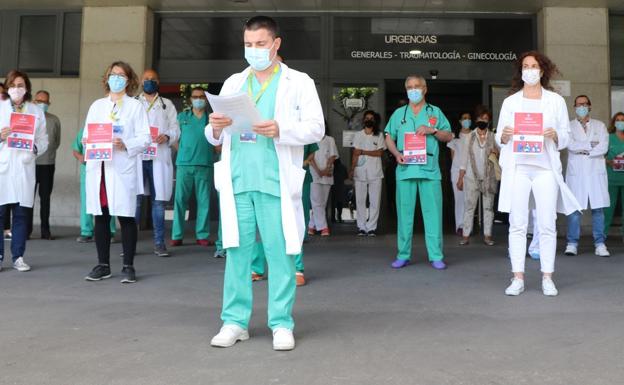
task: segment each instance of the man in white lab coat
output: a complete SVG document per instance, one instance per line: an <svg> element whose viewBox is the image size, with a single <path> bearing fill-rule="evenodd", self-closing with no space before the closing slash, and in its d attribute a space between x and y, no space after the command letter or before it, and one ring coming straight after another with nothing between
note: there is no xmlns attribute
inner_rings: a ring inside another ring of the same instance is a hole
<svg viewBox="0 0 624 385"><path fill-rule="evenodd" d="M273 349L278 350L291 350L296 346L293 334L294 322L292 313L295 297L295 267L293 255L300 253L305 229L301 197L305 172L302 168L304 145L319 142L324 134L324 117L314 82L307 74L290 69L276 58L281 42L277 23L270 17L256 16L245 22L244 31L245 57L251 67L226 79L221 91L222 96L246 92L259 111L262 121L251 126L249 132L234 134L227 129L232 123L231 117L218 113L211 114L205 131L207 139L214 145L222 145L222 159L214 165L216 188L220 194L223 246L227 250L222 315L223 327L210 343L217 347L228 347L249 338L248 326L252 310L252 294L251 267L257 227L260 234L270 273L268 283L268 325L273 334Z"/></svg>
<svg viewBox="0 0 624 385"><path fill-rule="evenodd" d="M156 70L148 69L144 71L142 79L143 91L137 98L143 105L147 111L153 143L157 146L150 145L142 156L137 157L139 178L138 185L139 194L137 198L136 223L139 223L141 208L142 197L146 192L150 195L154 245L154 254L160 257L169 257L165 244L164 237L165 217L165 204L171 199L173 187L173 169L171 148L177 141L180 135L179 125L177 119L177 112L172 102L168 99L161 97L158 92L160 80ZM152 152L155 147L156 153Z"/></svg>
<svg viewBox="0 0 624 385"><path fill-rule="evenodd" d="M570 121L571 134L568 149L568 160L566 174L566 183L583 209L591 208L595 254L602 257L609 257L610 255L605 245L604 220L603 207L610 207L610 199L608 191L608 181L606 169L605 156L608 150L609 135L604 123L590 117L591 107L591 102L588 96L580 95L575 98L574 106L576 118ZM580 223L582 216L581 212L577 211L568 216L568 225L566 255L576 255L580 236Z"/></svg>

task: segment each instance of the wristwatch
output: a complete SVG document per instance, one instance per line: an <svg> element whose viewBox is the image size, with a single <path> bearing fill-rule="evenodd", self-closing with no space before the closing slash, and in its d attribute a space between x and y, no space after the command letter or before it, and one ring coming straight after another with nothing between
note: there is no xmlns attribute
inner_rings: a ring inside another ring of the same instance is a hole
<svg viewBox="0 0 624 385"><path fill-rule="evenodd" d="M433 136L434 134L434 136L438 133L438 129L436 128L434 128Z"/></svg>

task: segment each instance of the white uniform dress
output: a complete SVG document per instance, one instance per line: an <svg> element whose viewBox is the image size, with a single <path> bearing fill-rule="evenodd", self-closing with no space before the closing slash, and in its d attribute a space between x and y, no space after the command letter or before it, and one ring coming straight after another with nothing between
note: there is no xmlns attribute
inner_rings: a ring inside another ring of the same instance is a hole
<svg viewBox="0 0 624 385"><path fill-rule="evenodd" d="M147 113L141 102L124 94L120 107L115 108L115 113L113 118L114 102L108 97L96 100L91 106L87 114L83 136L86 140L88 133L87 126L91 123L111 123L115 126L119 127L115 136L121 138L126 148L125 150L114 149L112 161L87 161L85 184L87 207L87 214L102 215L102 211L100 199L100 187L102 175L102 164L104 164L106 191L110 216L135 217L136 197L139 191L137 181L137 158L147 147L151 141Z"/></svg>
<svg viewBox="0 0 624 385"><path fill-rule="evenodd" d="M6 140L0 143L0 205L19 203L20 206L32 208L35 194L36 171L36 166L35 159L46 152L48 145L48 137L46 129L46 120L43 111L37 105L27 101L24 105L23 113L35 115L35 133L34 144L37 149L37 156L34 152L12 149L8 148ZM0 128L10 126L10 119L11 115L14 111L10 100L0 101Z"/></svg>
<svg viewBox="0 0 624 385"><path fill-rule="evenodd" d="M312 215L310 218L309 228L319 231L328 228L326 214L326 208L330 190L334 182L333 176L320 176L313 167L310 168L313 179L311 186L311 193ZM328 166L328 162L331 157L338 157L338 151L333 137L326 135L318 144L319 150L314 153L314 160L318 168L322 170Z"/></svg>
<svg viewBox="0 0 624 385"><path fill-rule="evenodd" d="M383 174L381 157L376 157L365 155L361 155L357 158L357 162L354 172L354 180L356 197L357 213L357 223L358 229L367 232L376 231L379 214L381 195ZM365 130L361 130L356 133L354 138L353 145L355 149L370 151L386 150L386 146L383 134L376 135L366 134ZM368 195L369 203L368 214L366 208L366 199Z"/></svg>
<svg viewBox="0 0 624 385"><path fill-rule="evenodd" d="M165 143L158 145L156 157L153 161L154 192L149 191L149 184L144 183L142 168L142 160L149 159L142 156L137 157L138 194L155 194L155 200L162 201L170 201L173 189L173 164L171 152L171 147L178 141L180 134L180 130L177 118L177 112L172 102L168 99L157 96L150 109L150 103L143 94L138 99L143 105L147 111L149 123L151 127L158 127L159 133L169 136L169 141Z"/></svg>
<svg viewBox="0 0 624 385"><path fill-rule="evenodd" d="M457 183L460 171L460 165L465 146L466 139L469 137L470 133L460 133L460 137L452 139L446 146L454 151L454 155L452 160L451 173L451 181L454 194L454 203L455 227L456 231L463 227L464 207L464 192L457 188Z"/></svg>

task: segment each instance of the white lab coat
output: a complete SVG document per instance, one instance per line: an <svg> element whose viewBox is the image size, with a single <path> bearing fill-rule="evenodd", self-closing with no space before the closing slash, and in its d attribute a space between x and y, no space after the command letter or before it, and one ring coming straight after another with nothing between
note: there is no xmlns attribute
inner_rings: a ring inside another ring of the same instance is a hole
<svg viewBox="0 0 624 385"><path fill-rule="evenodd" d="M605 159L609 144L609 135L604 123L598 120L589 119L586 133L579 121L575 119L570 122L571 133L568 148L568 159L566 171L566 182L572 192L583 209L587 209L588 201L591 209L610 207L610 199L608 189L608 182ZM582 151L587 151L590 155L582 155Z"/></svg>
<svg viewBox="0 0 624 385"><path fill-rule="evenodd" d="M324 136L318 144L319 149L314 154L314 160L318 168L322 170L328 167L328 159L335 156L337 160L339 156L334 138L330 136ZM333 173L331 176L320 176L313 167L310 167L310 171L313 179L313 183L318 184L333 185L334 183Z"/></svg>
<svg viewBox="0 0 624 385"><path fill-rule="evenodd" d="M542 88L543 128L553 128L557 131L558 139L557 145L551 140L545 139L544 146L548 155L552 171L559 187L559 193L557 205L558 212L568 215L575 211L582 209L574 196L564 181L562 174L562 168L559 151L567 147L570 133L569 120L564 99L554 92ZM512 146L513 141L509 140L506 145L501 143L502 132L506 126L514 127L514 112L522 112L523 98L523 92L521 90L504 100L499 116L496 137L496 141L501 149L499 161L502 170L501 185L499 196L498 210L502 212L510 212L513 195L513 184L516 168L516 161Z"/></svg>
<svg viewBox="0 0 624 385"><path fill-rule="evenodd" d="M8 148L7 141L0 143L0 205L19 203L23 207L27 207L32 208L35 194L36 172L36 165L35 160L37 156L45 153L48 147L48 137L46 127L46 120L43 111L37 106L30 102L26 102L23 113L31 114L35 115L35 136L34 143L37 148L37 155L32 152L17 150ZM9 127L10 123L10 116L13 111L10 100L0 101L0 128Z"/></svg>
<svg viewBox="0 0 624 385"><path fill-rule="evenodd" d="M137 158L151 142L147 113L141 102L124 94L122 105L119 114L119 125L123 125L123 131L120 136L126 146L126 150L113 149L113 157L111 161L87 161L85 183L87 214L102 215L100 196L100 187L102 163L104 163L106 191L110 216L135 217L136 197L138 192L137 179ZM97 100L91 105L87 114L83 136L85 140L88 134L87 127L88 123L112 123L110 115L114 104L110 97L106 97Z"/></svg>
<svg viewBox="0 0 624 385"><path fill-rule="evenodd" d="M172 102L168 99L157 96L157 99L150 110L148 110L150 103L142 93L138 99L143 105L148 114L149 126L158 127L159 133L169 136L169 142L158 145L157 154L152 163L155 194L155 199L159 201L170 201L173 190L173 164L171 152L171 146L175 144L178 140L180 135L180 130L177 118L177 112ZM138 194L154 194L154 192L149 191L149 184L143 183L143 168L142 166L143 156L137 156Z"/></svg>
<svg viewBox="0 0 624 385"><path fill-rule="evenodd" d="M357 181L367 182L379 180L383 178L382 158L365 155L359 155L357 159L357 163L354 169L354 180ZM385 138L383 134L375 135L367 135L364 129L355 134L353 142L353 147L360 150L371 151L384 150L386 149Z"/></svg>
<svg viewBox="0 0 624 385"><path fill-rule="evenodd" d="M287 254L300 254L305 228L301 196L305 172L302 167L303 161L303 145L319 142L324 135L324 120L323 113L314 82L307 74L288 68L285 64L281 64L281 73L277 90L274 119L279 123L279 138L275 138L274 142L279 165L282 229L285 238ZM212 127L208 124L205 130L207 140L214 146L223 144L221 160L214 164L215 187L220 193L220 202L223 248L239 247L239 231L233 190L230 160L231 154L231 134L224 129L219 139L214 139ZM227 95L239 92L246 81L250 72L249 67L242 72L233 75L225 81L220 94Z"/></svg>

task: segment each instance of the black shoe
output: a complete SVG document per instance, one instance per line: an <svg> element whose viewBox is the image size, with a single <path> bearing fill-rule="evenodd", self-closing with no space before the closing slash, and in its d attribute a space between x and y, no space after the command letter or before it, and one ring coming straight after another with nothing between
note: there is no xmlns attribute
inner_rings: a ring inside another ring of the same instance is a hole
<svg viewBox="0 0 624 385"><path fill-rule="evenodd" d="M49 240L53 240L55 239L51 234L50 232L42 232L41 240L42 239Z"/></svg>
<svg viewBox="0 0 624 385"><path fill-rule="evenodd" d="M365 236L367 235L366 231L362 230L359 230L357 234L359 236Z"/></svg>
<svg viewBox="0 0 624 385"><path fill-rule="evenodd" d="M81 236L76 239L76 242L81 243L88 243L93 242L93 237L89 236Z"/></svg>
<svg viewBox="0 0 624 385"><path fill-rule="evenodd" d="M121 281L121 283L135 283L136 281L136 274L135 270L133 266L124 266L121 272L121 273L123 277Z"/></svg>
<svg viewBox="0 0 624 385"><path fill-rule="evenodd" d="M169 257L170 255L164 245L159 245L154 247L154 254L159 257Z"/></svg>
<svg viewBox="0 0 624 385"><path fill-rule="evenodd" d="M376 231L372 230L374 231L370 231L367 233L368 237L376 237L377 233L376 235Z"/></svg>
<svg viewBox="0 0 624 385"><path fill-rule="evenodd" d="M98 264L92 270L85 278L85 280L90 281L98 281L109 278L112 276L110 268L110 267L111 266Z"/></svg>

